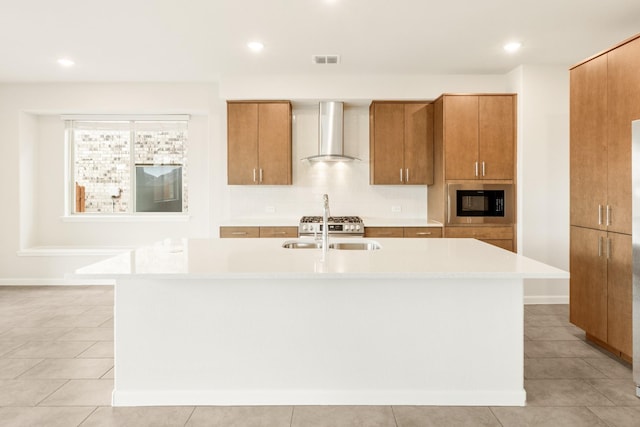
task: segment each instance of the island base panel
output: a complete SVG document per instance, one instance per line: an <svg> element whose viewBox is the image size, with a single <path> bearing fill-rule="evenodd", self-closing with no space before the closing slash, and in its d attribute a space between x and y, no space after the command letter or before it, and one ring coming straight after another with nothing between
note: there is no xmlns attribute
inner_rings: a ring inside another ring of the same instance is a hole
<svg viewBox="0 0 640 427"><path fill-rule="evenodd" d="M115 382L113 406L228 405L468 405L523 406L526 398L523 382L523 288L521 279L322 279L265 278L261 279L124 279L117 280L115 295Z"/></svg>

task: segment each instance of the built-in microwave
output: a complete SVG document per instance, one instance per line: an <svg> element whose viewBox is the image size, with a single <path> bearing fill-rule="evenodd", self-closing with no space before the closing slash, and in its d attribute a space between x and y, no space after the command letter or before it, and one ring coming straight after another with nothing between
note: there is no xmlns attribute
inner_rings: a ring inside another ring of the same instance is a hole
<svg viewBox="0 0 640 427"><path fill-rule="evenodd" d="M467 183L449 183L448 187L447 202L447 214L446 221L447 225L480 224L512 224L514 220L514 197L513 184L489 184Z"/></svg>

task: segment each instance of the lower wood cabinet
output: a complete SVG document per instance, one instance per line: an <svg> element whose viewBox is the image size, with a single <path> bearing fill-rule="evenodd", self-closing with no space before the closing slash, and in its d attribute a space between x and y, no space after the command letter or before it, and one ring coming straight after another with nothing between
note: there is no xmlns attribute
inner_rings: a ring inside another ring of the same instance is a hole
<svg viewBox="0 0 640 427"><path fill-rule="evenodd" d="M286 227L282 226L272 227L264 227L260 226L260 238L278 238L276 237L284 238L298 238L298 227Z"/></svg>
<svg viewBox="0 0 640 427"><path fill-rule="evenodd" d="M294 238L298 237L298 227L292 226L278 226L274 227L262 226L222 226L220 229L220 238L273 238L277 237L284 238Z"/></svg>
<svg viewBox="0 0 640 427"><path fill-rule="evenodd" d="M515 251L513 226L480 226L476 227L458 226L456 227L445 227L444 237L449 238L474 238L510 251Z"/></svg>
<svg viewBox="0 0 640 427"><path fill-rule="evenodd" d="M442 237L442 227L365 227L365 237L380 238L388 237L401 238L438 238Z"/></svg>
<svg viewBox="0 0 640 427"><path fill-rule="evenodd" d="M570 253L570 321L585 331L588 338L595 341L617 355L630 361L632 354L632 244L630 235L575 226L571 226Z"/></svg>

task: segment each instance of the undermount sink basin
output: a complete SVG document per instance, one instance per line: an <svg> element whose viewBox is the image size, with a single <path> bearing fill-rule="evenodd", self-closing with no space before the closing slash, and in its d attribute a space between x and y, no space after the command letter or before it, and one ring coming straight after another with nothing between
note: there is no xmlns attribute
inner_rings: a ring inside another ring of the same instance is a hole
<svg viewBox="0 0 640 427"><path fill-rule="evenodd" d="M291 241L287 241L289 242L285 242L282 246L283 248L292 249L320 249L322 248L322 244L321 242L317 242L311 241L312 242Z"/></svg>
<svg viewBox="0 0 640 427"><path fill-rule="evenodd" d="M329 249L346 250L377 250L381 248L379 244L375 242L343 242L339 243L329 243Z"/></svg>
<svg viewBox="0 0 640 427"><path fill-rule="evenodd" d="M335 242L329 244L329 249L342 250L377 250L381 248L379 243L372 241L363 241L361 242ZM322 249L322 242L318 241L301 241L297 240L295 241L287 241L283 243L282 247L288 249Z"/></svg>

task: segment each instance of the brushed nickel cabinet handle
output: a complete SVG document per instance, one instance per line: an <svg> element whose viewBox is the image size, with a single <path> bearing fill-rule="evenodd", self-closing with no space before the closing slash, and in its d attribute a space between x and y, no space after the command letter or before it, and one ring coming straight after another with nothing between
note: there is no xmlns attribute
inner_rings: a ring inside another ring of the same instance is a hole
<svg viewBox="0 0 640 427"><path fill-rule="evenodd" d="M482 165L482 175L484 178L485 174L485 163L483 160Z"/></svg>
<svg viewBox="0 0 640 427"><path fill-rule="evenodd" d="M417 232L416 235L430 235L433 233L429 232Z"/></svg>
<svg viewBox="0 0 640 427"><path fill-rule="evenodd" d="M611 239L607 238L606 253L606 258L609 259L610 259L611 255Z"/></svg>
<svg viewBox="0 0 640 427"><path fill-rule="evenodd" d="M245 235L249 234L245 231L235 231L230 234L234 235Z"/></svg>
<svg viewBox="0 0 640 427"><path fill-rule="evenodd" d="M254 167L253 172L253 182L256 182L256 170Z"/></svg>
<svg viewBox="0 0 640 427"><path fill-rule="evenodd" d="M259 170L259 182L262 183L263 179L263 170L261 167Z"/></svg>
<svg viewBox="0 0 640 427"><path fill-rule="evenodd" d="M406 181L408 184L409 180L409 170L407 167L406 172Z"/></svg>
<svg viewBox="0 0 640 427"><path fill-rule="evenodd" d="M598 207L598 225L602 225L602 205L599 204Z"/></svg>
<svg viewBox="0 0 640 427"><path fill-rule="evenodd" d="M610 206L611 205L606 205L606 226L610 226L611 225L610 216L611 211Z"/></svg>
<svg viewBox="0 0 640 427"><path fill-rule="evenodd" d="M403 182L403 170L404 169L400 168L400 182Z"/></svg>
<svg viewBox="0 0 640 427"><path fill-rule="evenodd" d="M601 257L602 255L602 236L598 237L598 257Z"/></svg>
<svg viewBox="0 0 640 427"><path fill-rule="evenodd" d="M478 177L478 163L476 160L475 165L475 176Z"/></svg>

